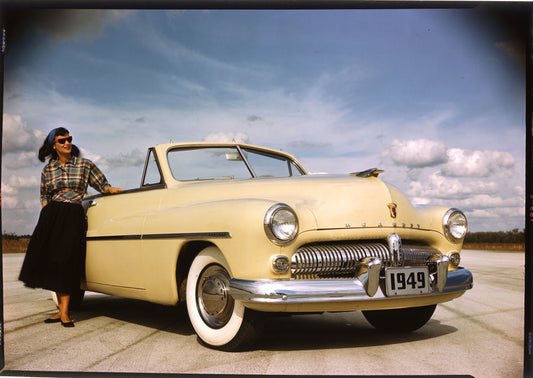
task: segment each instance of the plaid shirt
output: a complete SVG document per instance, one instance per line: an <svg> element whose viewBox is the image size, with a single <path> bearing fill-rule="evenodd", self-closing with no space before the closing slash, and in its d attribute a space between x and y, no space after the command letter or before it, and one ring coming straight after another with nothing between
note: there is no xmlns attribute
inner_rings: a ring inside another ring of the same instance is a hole
<svg viewBox="0 0 533 378"><path fill-rule="evenodd" d="M42 204L53 201L75 203L80 203L86 193L88 184L100 192L104 192L106 188L110 186L104 175L92 161L85 159L73 156L64 166L56 159L50 161L44 168L41 175L41 181L40 200Z"/></svg>

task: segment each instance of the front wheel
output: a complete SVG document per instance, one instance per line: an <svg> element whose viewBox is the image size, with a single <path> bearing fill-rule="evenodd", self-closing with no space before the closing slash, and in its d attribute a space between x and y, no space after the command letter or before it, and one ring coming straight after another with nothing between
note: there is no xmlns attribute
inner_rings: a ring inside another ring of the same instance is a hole
<svg viewBox="0 0 533 378"><path fill-rule="evenodd" d="M393 332L409 332L420 328L428 322L436 309L436 305L430 305L428 306L407 308L386 310L363 311L363 315L372 326L379 330Z"/></svg>
<svg viewBox="0 0 533 378"><path fill-rule="evenodd" d="M207 247L193 261L188 274L186 289L186 299L188 315L195 331L202 342L213 348L228 351L242 350L250 346L258 336L262 325L262 320L260 314L245 308L242 302L233 299L229 293L229 284L230 280L229 269L219 250L214 247Z"/></svg>

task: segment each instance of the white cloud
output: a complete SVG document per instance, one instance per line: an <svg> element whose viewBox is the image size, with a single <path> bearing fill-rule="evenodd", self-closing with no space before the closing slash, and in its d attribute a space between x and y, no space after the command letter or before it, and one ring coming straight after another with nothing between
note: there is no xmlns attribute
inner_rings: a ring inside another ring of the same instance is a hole
<svg viewBox="0 0 533 378"><path fill-rule="evenodd" d="M514 167L515 160L510 153L499 151L472 151L455 148L451 148L447 151L448 161L442 168L442 174L451 177L487 177L496 175L507 172Z"/></svg>
<svg viewBox="0 0 533 378"><path fill-rule="evenodd" d="M405 141L399 140L395 140L387 146L382 154L382 158L390 158L396 165L405 166L409 168L419 168L435 166L445 163L447 160L446 147L445 143L424 139L418 139Z"/></svg>
<svg viewBox="0 0 533 378"><path fill-rule="evenodd" d="M5 113L3 115L3 133L2 148L4 153L9 153L25 151L36 151L36 146L40 146L46 135L42 132L29 129L26 122L22 118L20 115Z"/></svg>
<svg viewBox="0 0 533 378"><path fill-rule="evenodd" d="M90 160L95 163L98 163L102 158L100 155L92 153L92 152L84 148L80 147L79 146L80 152L80 157L82 157Z"/></svg>
<svg viewBox="0 0 533 378"><path fill-rule="evenodd" d="M15 170L17 169L28 168L32 167L38 163L38 155L36 151L32 151L30 152L24 152L17 154L11 154L15 156L10 157L4 156L4 160L3 163L6 168Z"/></svg>
<svg viewBox="0 0 533 378"><path fill-rule="evenodd" d="M476 211L494 211L498 209L514 209L513 211L517 213L523 213L524 205L525 203L524 198L514 196L510 197L503 197L505 193L499 192L499 193L490 195L486 194L471 194L455 201L456 206L465 209L469 209L471 212Z"/></svg>
<svg viewBox="0 0 533 378"><path fill-rule="evenodd" d="M488 181L473 181L469 180L465 181L455 178L450 178L442 175L440 171L432 172L425 180L411 182L407 193L411 196L417 198L421 201L425 198L457 199L466 196L476 194L493 194L498 192L499 188L497 183Z"/></svg>
<svg viewBox="0 0 533 378"><path fill-rule="evenodd" d="M525 187L521 186L516 186L512 188L512 194L513 194L519 197L524 198L525 198L526 194L525 189Z"/></svg>
<svg viewBox="0 0 533 378"><path fill-rule="evenodd" d="M40 185L40 178L33 176L10 176L7 181L3 181L1 185L2 199L2 207L9 209L19 208L28 209L32 208L40 200L33 198L27 201L24 196L20 193L28 189L33 189L37 191Z"/></svg>
<svg viewBox="0 0 533 378"><path fill-rule="evenodd" d="M16 189L12 186L6 183L7 182L2 182L1 187L1 191L4 196L7 195L12 195L16 193ZM1 199L5 201L5 197Z"/></svg>
<svg viewBox="0 0 533 378"><path fill-rule="evenodd" d="M395 140L384 148L380 159L389 160L399 166L407 168L406 174L412 180L416 180L424 173L424 169L433 167L439 170L441 176L453 178L468 178L509 177L515 174L515 159L512 154L504 151L490 150L470 150L458 148L448 148L444 143L425 139L418 139L414 140Z"/></svg>
<svg viewBox="0 0 533 378"><path fill-rule="evenodd" d="M473 218L481 218L504 219L508 219L512 217L524 217L524 212L523 208L515 207L498 207L500 208L480 209L475 209L469 212L469 216ZM507 229L510 227L505 227L503 229Z"/></svg>
<svg viewBox="0 0 533 378"><path fill-rule="evenodd" d="M2 202L2 208L8 209L12 209L16 208L19 202L16 196L8 195L4 192L5 190L9 191L9 189L4 187L4 185L2 185L2 195L3 193ZM11 223L11 222L12 221L8 222Z"/></svg>
<svg viewBox="0 0 533 378"><path fill-rule="evenodd" d="M35 176L10 176L7 181L6 183L15 190L27 188L32 188L39 187L40 185L40 178Z"/></svg>

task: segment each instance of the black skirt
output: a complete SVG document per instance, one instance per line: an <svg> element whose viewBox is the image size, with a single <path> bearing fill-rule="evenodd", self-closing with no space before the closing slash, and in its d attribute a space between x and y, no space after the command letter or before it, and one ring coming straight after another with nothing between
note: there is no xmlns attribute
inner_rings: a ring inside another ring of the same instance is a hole
<svg viewBox="0 0 533 378"><path fill-rule="evenodd" d="M76 204L52 201L42 209L37 225L30 240L19 278L27 287L36 288L41 288L65 294L72 294L79 290L81 277L84 276L86 245L86 234L87 224L84 209L80 204Z"/></svg>

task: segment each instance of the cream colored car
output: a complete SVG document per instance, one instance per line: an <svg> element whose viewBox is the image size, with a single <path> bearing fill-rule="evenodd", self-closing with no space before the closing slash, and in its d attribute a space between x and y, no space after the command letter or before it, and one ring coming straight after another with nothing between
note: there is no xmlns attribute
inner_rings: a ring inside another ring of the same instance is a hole
<svg viewBox="0 0 533 378"><path fill-rule="evenodd" d="M378 329L409 331L421 327L430 319L437 304L459 297L474 284L471 273L460 266L460 253L468 222L460 210L440 207L414 208L400 190L376 178L381 171L375 169L347 175L310 175L293 155L275 150L237 143L183 143L158 145L149 149L140 187L115 195L89 196L84 202L88 216L86 276L82 289L169 305L185 303L193 327L203 344L223 350L238 350L250 346L258 335L267 313L289 312L362 311L368 321Z"/></svg>

